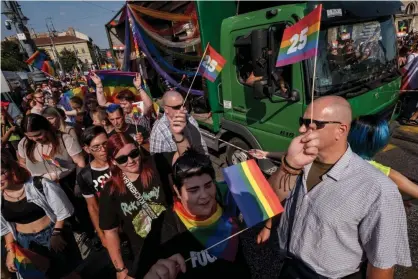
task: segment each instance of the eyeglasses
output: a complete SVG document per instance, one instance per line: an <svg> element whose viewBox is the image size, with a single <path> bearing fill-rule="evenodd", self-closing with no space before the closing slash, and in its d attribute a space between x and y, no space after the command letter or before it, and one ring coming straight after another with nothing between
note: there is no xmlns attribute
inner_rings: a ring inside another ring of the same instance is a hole
<svg viewBox="0 0 418 279"><path fill-rule="evenodd" d="M128 157L132 159L138 158L140 156L140 152L139 149L135 148L127 155L123 155L118 157L119 158L115 158L115 161L119 164L123 164L127 163L128 159Z"/></svg>
<svg viewBox="0 0 418 279"><path fill-rule="evenodd" d="M324 128L326 124L342 124L341 122L335 121L326 121L312 120L312 124L313 122L315 124L317 129L322 129ZM299 124L300 126L304 125L305 127L309 127L310 123L311 123L311 119L308 119L301 117L299 119Z"/></svg>
<svg viewBox="0 0 418 279"><path fill-rule="evenodd" d="M90 147L90 150L94 152L98 152L99 151L103 148L105 151L107 147L107 143L109 142L106 141L100 144L95 145Z"/></svg>
<svg viewBox="0 0 418 279"><path fill-rule="evenodd" d="M173 106L165 105L168 107L172 108L174 110L180 110L183 105L182 104L180 105Z"/></svg>

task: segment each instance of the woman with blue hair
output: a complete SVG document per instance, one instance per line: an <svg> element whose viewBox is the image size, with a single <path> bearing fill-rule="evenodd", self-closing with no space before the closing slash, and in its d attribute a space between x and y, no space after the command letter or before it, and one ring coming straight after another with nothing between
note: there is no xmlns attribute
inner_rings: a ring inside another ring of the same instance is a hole
<svg viewBox="0 0 418 279"><path fill-rule="evenodd" d="M418 198L418 186L399 172L381 164L373 160L374 156L384 148L386 147L390 139L390 134L388 122L386 120L380 119L373 115L365 115L353 120L348 139L350 146L355 153L367 161L378 169L395 182L400 190L401 191L415 198Z"/></svg>

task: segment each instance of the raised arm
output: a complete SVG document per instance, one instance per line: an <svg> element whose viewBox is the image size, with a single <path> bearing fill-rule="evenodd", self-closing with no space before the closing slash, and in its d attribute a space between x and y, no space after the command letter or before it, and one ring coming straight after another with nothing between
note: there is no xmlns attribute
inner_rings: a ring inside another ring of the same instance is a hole
<svg viewBox="0 0 418 279"><path fill-rule="evenodd" d="M173 119L174 120L170 120L170 128L173 138L174 142L176 143L178 155L182 155L190 146L190 144L188 140L184 135L184 130L187 124L187 112L185 108L181 108L176 114Z"/></svg>
<svg viewBox="0 0 418 279"><path fill-rule="evenodd" d="M136 76L133 81L134 85L138 92L144 105L143 110L143 115L148 115L152 107L153 103L152 99L149 96L145 90L141 88L142 83L142 79L140 73L137 73Z"/></svg>
<svg viewBox="0 0 418 279"><path fill-rule="evenodd" d="M99 106L106 107L110 105L111 103L107 101L104 95L103 87L102 82L99 76L93 72L92 72L90 76L92 80L96 85L96 93L97 99Z"/></svg>

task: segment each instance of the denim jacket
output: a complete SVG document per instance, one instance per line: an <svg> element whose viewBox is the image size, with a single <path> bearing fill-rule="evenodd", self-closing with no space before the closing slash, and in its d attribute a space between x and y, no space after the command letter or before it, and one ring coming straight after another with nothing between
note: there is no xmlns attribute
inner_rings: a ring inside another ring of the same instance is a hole
<svg viewBox="0 0 418 279"><path fill-rule="evenodd" d="M60 186L48 179L44 178L42 180L43 190L42 194L33 184L33 180L31 177L24 185L27 201L34 203L43 209L52 222L62 221L69 217L73 214L74 210L73 206L64 192L60 187ZM11 232L16 240L16 234L15 223L11 223L5 220L1 213L1 237Z"/></svg>

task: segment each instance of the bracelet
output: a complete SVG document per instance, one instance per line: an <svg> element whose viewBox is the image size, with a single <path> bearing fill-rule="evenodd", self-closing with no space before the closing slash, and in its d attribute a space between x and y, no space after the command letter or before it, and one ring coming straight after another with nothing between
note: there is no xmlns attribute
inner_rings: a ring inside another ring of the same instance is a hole
<svg viewBox="0 0 418 279"><path fill-rule="evenodd" d="M286 155L284 156L283 157L283 161L287 167L288 167L293 170L298 171L303 169L301 167L300 169L292 167L287 161L286 159Z"/></svg>
<svg viewBox="0 0 418 279"><path fill-rule="evenodd" d="M292 168L288 167L284 161L285 156L283 156L281 162L281 164L280 169L284 171L286 173L292 175L299 175L302 171L302 169L298 170L290 169Z"/></svg>
<svg viewBox="0 0 418 279"><path fill-rule="evenodd" d="M103 89L103 86L96 86L96 89Z"/></svg>
<svg viewBox="0 0 418 279"><path fill-rule="evenodd" d="M122 272L126 269L125 265L123 268L117 268L115 267L116 272L118 273Z"/></svg>

